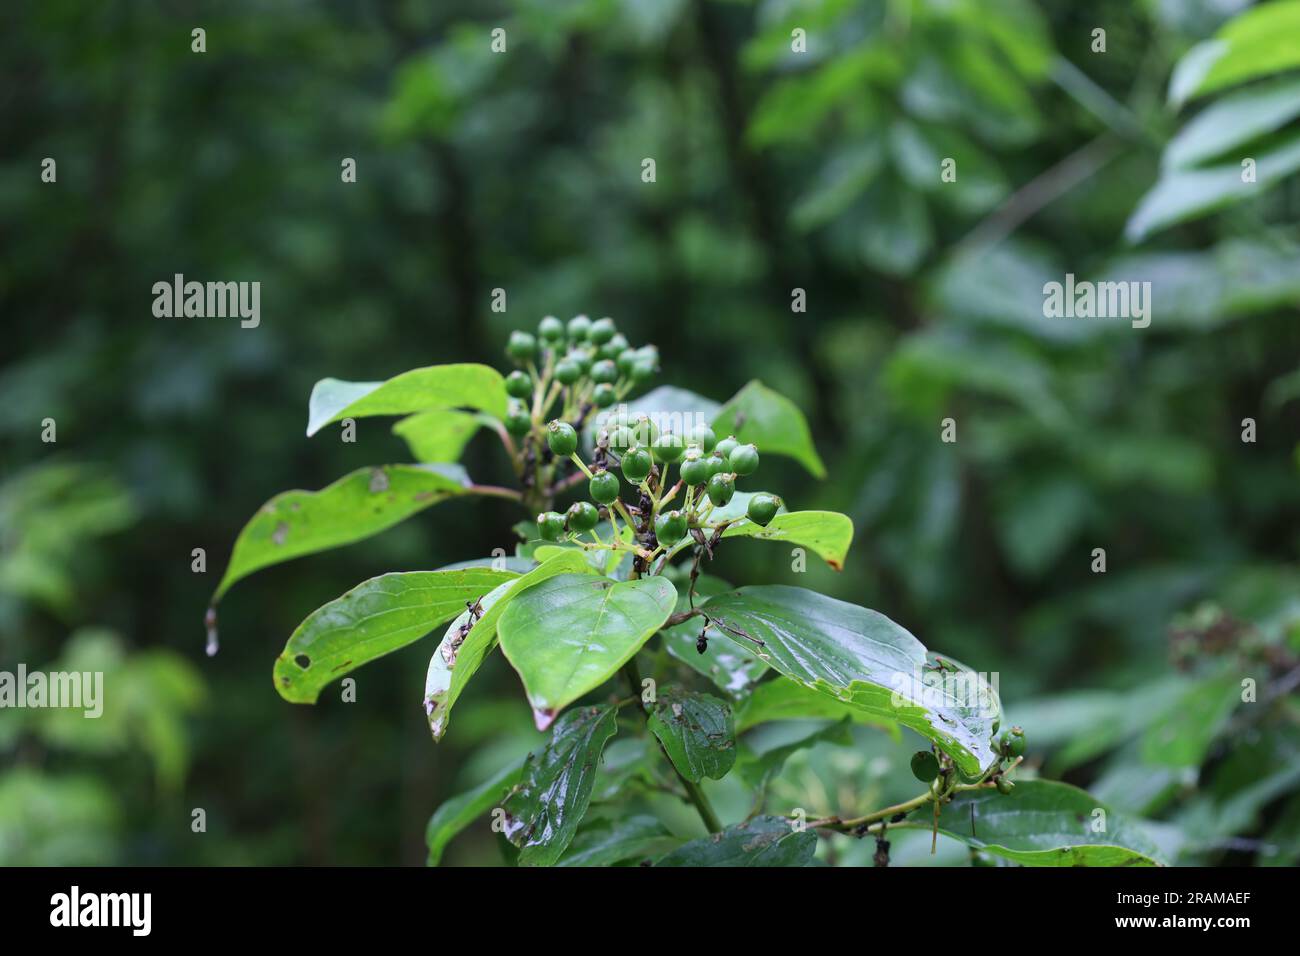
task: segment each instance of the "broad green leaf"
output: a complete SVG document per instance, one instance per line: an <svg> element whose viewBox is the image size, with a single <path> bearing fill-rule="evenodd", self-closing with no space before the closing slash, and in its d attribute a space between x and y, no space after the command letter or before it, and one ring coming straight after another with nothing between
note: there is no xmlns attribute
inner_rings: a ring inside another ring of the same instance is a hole
<svg viewBox="0 0 1300 956"><path fill-rule="evenodd" d="M485 557L466 560L445 565L435 570L457 570L467 568L490 568L511 571L521 575L535 568L538 562L532 559L509 556L498 556L496 557Z"/></svg>
<svg viewBox="0 0 1300 956"><path fill-rule="evenodd" d="M482 616L469 628L470 612L465 610L452 622L430 660L426 676L424 706L434 740L440 740L446 733L451 709L468 682L497 644L497 628L500 617L513 598L534 585L560 574L582 573L587 569L584 552L573 550L559 553L521 576L500 584L480 601Z"/></svg>
<svg viewBox="0 0 1300 956"><path fill-rule="evenodd" d="M506 838L520 848L519 865L551 866L563 855L588 808L599 762L604 745L617 732L616 707L583 707L567 712L555 723L550 742L537 754L530 754L524 766L520 782L504 802Z"/></svg>
<svg viewBox="0 0 1300 956"><path fill-rule="evenodd" d="M313 388L309 401L309 420L306 433L310 437L329 423L346 418L383 415L406 415L431 409L468 408L481 410L499 418L504 416L508 402L503 379L499 372L489 366L468 363L432 366L410 370L383 382L351 382L330 378L320 380Z"/></svg>
<svg viewBox="0 0 1300 956"><path fill-rule="evenodd" d="M394 424L392 431L406 442L416 460L422 463L459 461L465 447L478 430L485 425L482 415L450 409L433 409L406 417Z"/></svg>
<svg viewBox="0 0 1300 956"><path fill-rule="evenodd" d="M391 573L372 578L313 612L296 628L273 667L276 690L289 702L315 703L323 687L362 665L412 643L464 609L466 605L516 577L515 573L481 568L452 571L409 572Z"/></svg>
<svg viewBox="0 0 1300 956"><path fill-rule="evenodd" d="M812 690L803 684L785 677L778 677L760 684L738 704L735 717L737 732L741 733L762 723L778 720L805 719L827 719L836 720L847 716L856 723L879 727L887 731L896 740L900 738L899 726L894 721L863 710L827 694Z"/></svg>
<svg viewBox="0 0 1300 956"><path fill-rule="evenodd" d="M469 479L458 465L387 465L358 469L317 492L294 490L279 494L265 503L243 528L235 542L230 563L212 599L214 605L234 583L259 569L301 556L345 545L370 537L447 498L468 493Z"/></svg>
<svg viewBox="0 0 1300 956"><path fill-rule="evenodd" d="M841 570L853 536L853 525L851 519L841 513L826 511L801 511L778 514L764 528L746 518L723 530L723 538L744 536L764 540L776 541L809 548L836 570Z"/></svg>
<svg viewBox="0 0 1300 956"><path fill-rule="evenodd" d="M702 655L697 648L698 637L705 626L701 618L692 618L679 625L662 630L660 639L668 653L710 680L721 689L734 696L742 696L768 669L767 665L748 652L727 641L712 639L720 636L715 631L709 632L706 650ZM702 574L697 578L695 587L697 603L703 603L704 599L732 589L728 582L708 574ZM680 589L676 610L680 613L690 608L690 601L686 584Z"/></svg>
<svg viewBox="0 0 1300 956"><path fill-rule="evenodd" d="M1195 47L1179 62L1171 81L1170 98L1176 103L1256 78L1300 66L1300 44L1295 40L1300 34L1300 3L1295 0L1279 0L1253 7L1228 21L1212 39Z"/></svg>
<svg viewBox="0 0 1300 956"><path fill-rule="evenodd" d="M942 810L938 824L940 832L996 856L1029 866L1150 866L1163 864L1155 843L1140 827L1101 805L1093 796L1068 784L1042 780L1020 781L1008 796L989 788L959 793ZM919 826L925 824L929 816L916 818Z"/></svg>
<svg viewBox="0 0 1300 956"><path fill-rule="evenodd" d="M1200 216L1235 202L1256 197L1300 168L1300 133L1281 140L1256 156L1256 182L1242 182L1242 166L1235 161L1208 168L1165 170L1155 185L1143 198L1125 228L1126 237L1133 242L1137 242L1162 229Z"/></svg>
<svg viewBox="0 0 1300 956"><path fill-rule="evenodd" d="M1237 673L1198 681L1186 691L1175 705L1147 728L1141 740L1142 757L1147 764L1177 768L1200 766L1212 743L1240 701L1241 687Z"/></svg>
<svg viewBox="0 0 1300 956"><path fill-rule="evenodd" d="M798 461L817 478L825 477L826 469L813 444L810 431L804 415L794 403L767 387L756 379L746 385L722 407L714 418L712 426L720 439L732 433L742 442L754 442L761 452L789 456Z"/></svg>
<svg viewBox="0 0 1300 956"><path fill-rule="evenodd" d="M768 670L768 665L746 651L720 639L721 635L715 627L706 629L702 619L694 618L661 632L664 645L670 654L710 680L721 689L733 695L741 695ZM699 653L697 646L698 637L702 630L706 630L707 646L703 654Z"/></svg>
<svg viewBox="0 0 1300 956"><path fill-rule="evenodd" d="M426 827L426 843L428 847L427 866L439 865L446 844L482 815L501 804L504 798L519 779L524 760L520 759L512 762L483 783L444 802L433 814Z"/></svg>
<svg viewBox="0 0 1300 956"><path fill-rule="evenodd" d="M521 677L539 729L547 728L562 708L603 683L627 662L673 611L677 593L671 583L659 576L622 582L589 575L567 574L548 579L513 599L497 625L503 652Z"/></svg>
<svg viewBox="0 0 1300 956"><path fill-rule="evenodd" d="M563 867L591 867L608 866L627 861L653 859L682 842L673 836L657 818L644 815L636 815L625 819L606 819L589 822L578 831L567 852L557 865Z"/></svg>
<svg viewBox="0 0 1300 956"><path fill-rule="evenodd" d="M731 770L736 758L735 728L731 707L726 702L707 694L681 691L675 688L665 688L659 692L648 722L649 729L659 740L673 765L682 776L696 784L706 776L712 779L721 779Z"/></svg>
<svg viewBox="0 0 1300 956"><path fill-rule="evenodd" d="M1252 86L1225 96L1202 111L1189 121L1169 143L1162 156L1162 165L1171 168L1188 168L1224 155L1235 148L1282 127L1300 114L1300 77L1287 77L1276 81Z"/></svg>
<svg viewBox="0 0 1300 956"><path fill-rule="evenodd" d="M703 608L728 638L754 652L771 667L802 684L876 716L911 728L942 747L966 775L976 775L997 759L989 743L999 706L995 695L979 675L927 655L926 649L914 636L882 614L801 588L786 586L746 587L709 599Z"/></svg>
<svg viewBox="0 0 1300 956"><path fill-rule="evenodd" d="M853 743L849 730L850 719L846 716L837 722L820 728L796 740L759 752L747 749L743 751L737 765L737 771L742 779L751 787L765 787L770 779L780 773L787 759L797 752L824 742L829 742L848 747Z"/></svg>
<svg viewBox="0 0 1300 956"><path fill-rule="evenodd" d="M729 827L722 831L687 843L660 859L656 865L668 867L698 866L711 867L802 867L811 864L816 851L817 837L812 830L795 831L789 820L772 816L759 816L747 822Z"/></svg>
<svg viewBox="0 0 1300 956"><path fill-rule="evenodd" d="M711 421L721 407L717 402L688 390L672 386L660 386L641 396L630 400L626 404L626 418L633 421L643 414L649 417L660 431L668 431L681 435L698 423ZM620 409L616 406L607 414L618 415ZM599 421L607 415L599 415L594 420Z"/></svg>

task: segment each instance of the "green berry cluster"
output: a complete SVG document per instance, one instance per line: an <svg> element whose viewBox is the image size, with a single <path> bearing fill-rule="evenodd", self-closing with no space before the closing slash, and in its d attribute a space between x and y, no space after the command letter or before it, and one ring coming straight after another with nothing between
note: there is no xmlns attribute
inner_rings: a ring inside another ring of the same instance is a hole
<svg viewBox="0 0 1300 956"><path fill-rule="evenodd" d="M634 388L648 382L658 372L659 354L654 344L633 348L609 317L592 320L581 314L566 323L551 315L541 319L535 332L517 330L511 333L505 351L516 367L504 380L510 400L502 425L511 439L515 470L523 486L525 502L541 505L550 501L570 457L578 450L578 434L594 411L614 406Z"/></svg>
<svg viewBox="0 0 1300 956"><path fill-rule="evenodd" d="M507 356L518 366L506 379L507 392L517 402L507 420L507 425L517 437L526 434L533 423L532 416L528 417L529 428L524 425L528 399L536 399L539 382L555 390L568 389L566 404L580 408L587 403L596 408L608 408L625 396L631 388L649 381L658 372L659 354L654 344L634 349L608 316L593 321L584 315L577 315L566 324L554 316L543 317L535 334L520 330L512 332L506 347ZM550 394L548 405L560 396ZM542 392L544 401L550 393Z"/></svg>

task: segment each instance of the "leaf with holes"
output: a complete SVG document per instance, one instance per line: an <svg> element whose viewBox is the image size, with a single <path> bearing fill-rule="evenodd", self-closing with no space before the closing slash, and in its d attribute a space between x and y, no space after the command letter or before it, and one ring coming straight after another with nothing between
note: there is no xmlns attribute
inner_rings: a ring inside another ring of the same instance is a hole
<svg viewBox="0 0 1300 956"><path fill-rule="evenodd" d="M498 642L497 628L499 620L512 598L539 583L560 574L584 573L589 570L584 551L568 550L560 552L523 575L504 582L483 598L481 605L482 616L470 627L470 612L466 610L452 622L430 660L426 676L424 705L431 732L436 741L446 734L451 709L466 685Z"/></svg>
<svg viewBox="0 0 1300 956"><path fill-rule="evenodd" d="M976 775L997 760L990 744L993 723L1000 713L996 695L981 677L949 661L930 656L916 637L880 613L800 588L785 586L744 587L709 599L703 608L723 634L793 680L875 716L912 728L944 749L966 775Z"/></svg>
<svg viewBox="0 0 1300 956"><path fill-rule="evenodd" d="M234 583L258 570L277 563L363 540L395 525L411 515L451 497L468 493L469 480L458 465L388 465L359 469L317 492L297 490L284 492L265 503L241 531L235 543L230 562L211 602L215 604Z"/></svg>
<svg viewBox="0 0 1300 956"><path fill-rule="evenodd" d="M386 415L406 415L431 409L466 408L481 410L497 418L504 416L509 401L500 372L486 365L465 363L432 366L410 370L383 382L351 382L329 378L317 382L310 396L307 435L312 436L329 423L347 418Z"/></svg>
<svg viewBox="0 0 1300 956"><path fill-rule="evenodd" d="M674 688L666 688L659 692L648 722L649 729L659 740L673 765L682 776L696 784L706 777L720 780L730 771L736 760L735 728L731 707L726 702L707 694L687 692Z"/></svg>
<svg viewBox="0 0 1300 956"><path fill-rule="evenodd" d="M602 684L630 659L671 614L677 597L673 585L660 576L620 582L584 574L567 574L549 579L525 591L510 603L497 626L503 652L522 680L539 729L545 729L563 707Z"/></svg>
<svg viewBox="0 0 1300 956"><path fill-rule="evenodd" d="M571 710L555 722L549 742L538 754L529 754L518 785L504 801L506 838L520 849L519 865L551 866L563 855L588 808L604 744L616 733L616 707L585 707Z"/></svg>
<svg viewBox="0 0 1300 956"><path fill-rule="evenodd" d="M747 822L729 827L721 832L686 843L658 861L657 866L673 867L692 866L715 867L802 867L811 864L816 850L817 840L815 832L810 830L796 831L788 820L772 816L759 816Z"/></svg>
<svg viewBox="0 0 1300 956"><path fill-rule="evenodd" d="M274 665L274 683L281 696L294 703L315 703L323 687L364 664L414 642L492 590L517 578L513 572L476 568L465 570L391 573L372 578L313 612L294 632Z"/></svg>

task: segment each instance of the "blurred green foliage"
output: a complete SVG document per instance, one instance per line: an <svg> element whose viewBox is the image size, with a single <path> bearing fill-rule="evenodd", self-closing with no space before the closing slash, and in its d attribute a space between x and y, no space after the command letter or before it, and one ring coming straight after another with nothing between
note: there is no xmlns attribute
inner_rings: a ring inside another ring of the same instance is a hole
<svg viewBox="0 0 1300 956"><path fill-rule="evenodd" d="M774 483L804 489L798 505L848 511L859 530L843 574L812 567L797 582L878 609L981 671L999 671L1006 709L1030 730L1032 765L1156 823L1171 856L1199 862L1294 862L1300 840L1295 693L1268 696L1295 672L1299 610L1300 186L1284 165L1252 191L1208 197L1201 173L1244 151L1292 156L1297 132L1290 73L1235 87L1241 57L1278 72L1295 66L1265 49L1197 68L1205 42L1263 42L1226 24L1248 5L1210 0L769 2L582 0L483 3L345 2L270 7L247 0L163 7L50 1L0 11L5 153L0 162L0 300L7 328L0 380L0 668L98 654L139 690L94 732L56 720L0 724L0 860L6 862L421 863L430 811L537 743L515 676L494 658L459 707L457 733L435 748L417 706L429 642L359 673L357 703L292 708L272 691L269 664L305 613L371 575L512 551L516 511L488 500L443 505L365 544L265 571L223 604L221 654L204 658L202 615L236 529L275 491L322 486L361 465L407 459L386 423L362 421L357 444L303 436L308 391L317 378L382 379L417 364L486 360L539 315L612 314L633 340L659 345L666 379L722 400L754 376L795 399L809 419L830 477L814 486L793 463L773 463ZM855 727L856 748L825 744L792 757L771 791L789 806L850 810L884 800L913 746ZM1042 286L1065 276L1153 282L1153 325L1043 318ZM262 324L153 318L151 285L173 276L262 282ZM710 570L729 580L795 582L781 549L733 548ZM482 825L446 846L444 862L496 862L493 834ZM464 461L479 482L506 477L489 432L477 434ZM1226 687L1255 677L1261 703L1231 707ZM844 844L842 860L869 863L870 846ZM192 808L206 808L208 833L190 832ZM357 183L339 181L342 158L357 159ZM939 180L942 158L957 157L957 182ZM943 417L957 421L956 443L937 440ZM40 182L43 158L57 159L57 184ZM58 422L58 444L39 441L45 417ZM192 28L207 30L207 53L190 52ZM491 53L492 28L506 29L507 53ZM192 548L206 549L207 573L191 572ZM806 291L807 314L790 313L793 289ZM656 183L641 182L642 158L656 159ZM1095 547L1106 548L1106 573L1090 571ZM506 313L490 311L495 288L508 293ZM793 29L806 30L806 53L791 51Z"/></svg>

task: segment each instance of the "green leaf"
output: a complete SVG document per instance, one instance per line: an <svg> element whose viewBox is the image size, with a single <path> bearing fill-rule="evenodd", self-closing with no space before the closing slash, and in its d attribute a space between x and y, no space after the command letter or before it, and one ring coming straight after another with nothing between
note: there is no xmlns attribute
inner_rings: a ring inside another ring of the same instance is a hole
<svg viewBox="0 0 1300 956"><path fill-rule="evenodd" d="M746 536L764 540L776 541L809 548L836 570L841 570L853 537L853 524L849 517L838 512L822 511L801 511L777 514L766 527L760 526L746 518L725 528L723 538Z"/></svg>
<svg viewBox="0 0 1300 956"><path fill-rule="evenodd" d="M895 740L901 738L897 723L861 709L827 694L815 691L796 681L783 677L778 677L760 684L738 704L735 718L737 731L741 733L759 724L779 720L804 719L827 719L836 720L848 716L856 723L879 727L888 731Z"/></svg>
<svg viewBox="0 0 1300 956"><path fill-rule="evenodd" d="M803 414L794 403L756 380L752 380L727 402L714 418L712 426L719 438L733 433L741 442L755 442L760 452L789 456L801 463L814 477L823 478L826 474L825 467L813 444L809 428Z"/></svg>
<svg viewBox="0 0 1300 956"><path fill-rule="evenodd" d="M746 587L710 599L703 608L728 638L752 650L754 639L762 642L754 652L775 670L810 688L876 716L911 728L945 749L963 773L974 776L997 760L989 742L998 709L997 697L977 674L927 657L926 649L913 635L880 613L789 585Z"/></svg>
<svg viewBox="0 0 1300 956"><path fill-rule="evenodd" d="M811 864L816 851L817 837L811 830L795 831L788 820L772 816L759 816L747 822L729 827L721 832L686 843L660 860L656 865L670 867L698 866L711 867L802 867Z"/></svg>
<svg viewBox="0 0 1300 956"><path fill-rule="evenodd" d="M1189 168L1224 155L1238 147L1282 127L1300 114L1300 77L1287 77L1280 80L1252 86L1225 96L1202 111L1189 121L1169 143L1163 153L1162 164L1168 168Z"/></svg>
<svg viewBox="0 0 1300 956"><path fill-rule="evenodd" d="M604 819L591 822L580 829L565 855L557 865L563 867L588 867L609 866L626 861L653 859L680 843L679 839L672 836L658 819L643 814L623 819Z"/></svg>
<svg viewBox="0 0 1300 956"><path fill-rule="evenodd" d="M310 437L332 422L347 418L383 415L406 415L431 409L470 408L481 410L499 418L504 416L508 402L503 379L499 372L489 366L468 363L432 366L411 370L383 382L351 382L330 378L320 380L313 388L309 401L309 419L306 434Z"/></svg>
<svg viewBox="0 0 1300 956"><path fill-rule="evenodd" d="M445 845L474 821L501 803L503 799L518 781L524 762L522 758L512 762L480 785L448 800L438 807L426 825L426 843L428 847L427 866L439 865Z"/></svg>
<svg viewBox="0 0 1300 956"><path fill-rule="evenodd" d="M748 652L727 641L710 640L704 654L698 653L697 642L700 632L704 629L702 620L694 618L661 631L660 638L667 652L713 682L716 686L734 696L742 696L768 669L767 665ZM707 573L697 577L695 587L698 603L703 603L703 599L730 590L731 584ZM681 612L690 608L688 593L679 593L676 611Z"/></svg>
<svg viewBox="0 0 1300 956"><path fill-rule="evenodd" d="M730 704L710 695L665 688L659 694L648 720L649 729L659 740L673 765L682 776L694 783L700 782L705 776L716 780L721 779L731 770L736 758L735 728Z"/></svg>
<svg viewBox="0 0 1300 956"><path fill-rule="evenodd" d="M1196 46L1178 63L1171 80L1170 99L1176 103L1256 78L1300 66L1300 44L1295 41L1300 32L1300 3L1295 0L1280 0L1255 6L1228 21L1211 40Z"/></svg>
<svg viewBox="0 0 1300 956"><path fill-rule="evenodd" d="M459 460L465 447L478 430L485 425L483 415L449 409L436 409L418 413L402 419L393 425L392 432L406 442L416 460L420 462L453 462Z"/></svg>
<svg viewBox="0 0 1300 956"><path fill-rule="evenodd" d="M1285 138L1256 157L1256 182L1242 182L1242 167L1236 161L1208 168L1165 170L1155 185L1143 198L1125 228L1126 237L1132 242L1139 242L1154 233L1175 224L1199 217L1227 205L1258 196L1300 168L1300 133Z"/></svg>
<svg viewBox="0 0 1300 956"><path fill-rule="evenodd" d="M852 739L849 729L850 718L846 716L837 722L820 728L796 740L759 752L746 749L742 754L737 766L737 772L750 787L765 788L770 779L779 774L788 758L799 751L827 741L842 746L851 746Z"/></svg>
<svg viewBox="0 0 1300 956"><path fill-rule="evenodd" d="M358 469L319 491L291 490L280 494L267 501L242 529L234 545L230 563L212 599L214 605L234 583L259 569L301 556L349 544L370 537L447 498L468 493L468 478L458 465L387 465Z"/></svg>
<svg viewBox="0 0 1300 956"><path fill-rule="evenodd" d="M538 755L530 754L523 769L521 780L505 801L505 836L520 849L519 864L547 866L555 863L567 848L589 805L598 765L604 745L617 731L616 708L585 707L569 711L555 723L550 740Z"/></svg>
<svg viewBox="0 0 1300 956"><path fill-rule="evenodd" d="M556 575L586 572L585 553L579 550L562 552L545 561L524 575L500 584L481 600L482 616L468 631L463 630L470 620L470 612L466 609L452 622L430 660L426 676L424 705L431 732L437 741L446 734L451 709L471 677L475 674L488 654L496 647L498 621L512 599L529 588Z"/></svg>
<svg viewBox="0 0 1300 956"><path fill-rule="evenodd" d="M1161 866L1160 854L1154 842L1138 826L1106 808L1085 791L1057 781L1031 780L1019 782L1008 796L989 788L962 792L943 808L938 825L940 832L996 856L1029 866ZM1103 832L1094 832L1094 828L1104 825Z"/></svg>
<svg viewBox="0 0 1300 956"><path fill-rule="evenodd" d="M510 603L498 624L501 648L521 677L539 729L546 729L563 707L602 684L636 653L672 612L677 596L672 584L660 576L621 582L588 575L566 574L549 579L525 591Z"/></svg>
<svg viewBox="0 0 1300 956"><path fill-rule="evenodd" d="M391 573L372 578L313 612L295 630L274 665L274 683L280 695L290 702L315 703L324 686L366 663L412 643L465 608L466 602L475 600L516 577L515 573L481 568L452 571L409 572Z"/></svg>

